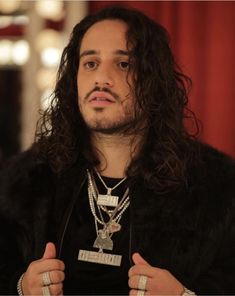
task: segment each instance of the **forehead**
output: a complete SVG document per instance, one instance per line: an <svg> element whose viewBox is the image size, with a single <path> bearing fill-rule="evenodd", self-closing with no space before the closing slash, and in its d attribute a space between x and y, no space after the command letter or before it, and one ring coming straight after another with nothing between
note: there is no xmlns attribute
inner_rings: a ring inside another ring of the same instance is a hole
<svg viewBox="0 0 235 296"><path fill-rule="evenodd" d="M126 38L127 26L125 22L118 20L105 20L98 22L90 27L85 34L82 40L80 49L80 53L85 50L115 50L119 49L126 50L127 46Z"/></svg>

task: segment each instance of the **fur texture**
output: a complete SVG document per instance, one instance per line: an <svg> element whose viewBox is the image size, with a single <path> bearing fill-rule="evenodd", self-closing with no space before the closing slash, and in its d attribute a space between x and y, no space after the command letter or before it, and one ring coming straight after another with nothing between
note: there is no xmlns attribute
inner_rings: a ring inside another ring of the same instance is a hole
<svg viewBox="0 0 235 296"><path fill-rule="evenodd" d="M141 178L134 179L130 190L131 205L130 210L131 219L130 255L137 250L152 265L166 269L173 273L185 286L199 294L235 294L235 165L233 160L221 153L205 145L201 145L201 163L196 167L188 168L188 179L186 184L173 192L163 193L156 193L146 187ZM54 241L60 250L65 222L74 197L78 194L86 175L84 165L78 164L71 168L61 175L54 175L48 166L36 162L31 151L27 151L14 158L5 166L0 175L0 228L1 232L0 251L0 294L15 294L17 279L31 261L40 258L44 252L45 243L49 240Z"/></svg>

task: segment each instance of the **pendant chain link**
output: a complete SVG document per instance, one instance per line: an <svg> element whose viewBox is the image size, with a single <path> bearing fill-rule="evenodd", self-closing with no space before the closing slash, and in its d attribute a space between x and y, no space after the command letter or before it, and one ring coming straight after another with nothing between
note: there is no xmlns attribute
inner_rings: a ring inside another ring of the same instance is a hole
<svg viewBox="0 0 235 296"><path fill-rule="evenodd" d="M87 170L88 178L88 194L91 211L95 219L98 223L107 227L112 221L116 222L121 219L121 217L124 212L128 207L130 203L129 198L129 189L126 190L121 200L114 210L112 211L108 222L106 223L104 222L103 215L100 215L100 219L96 214L95 205L94 201L97 201L97 195L98 195L94 187L97 187L93 185L95 184L95 183L89 170ZM100 208L107 213L108 211L106 207L96 205L99 210Z"/></svg>
<svg viewBox="0 0 235 296"><path fill-rule="evenodd" d="M107 194L110 195L113 190L115 189L126 180L126 177L125 177L113 187L112 188L108 187L99 173L95 168L95 171L100 180L104 186L107 190Z"/></svg>

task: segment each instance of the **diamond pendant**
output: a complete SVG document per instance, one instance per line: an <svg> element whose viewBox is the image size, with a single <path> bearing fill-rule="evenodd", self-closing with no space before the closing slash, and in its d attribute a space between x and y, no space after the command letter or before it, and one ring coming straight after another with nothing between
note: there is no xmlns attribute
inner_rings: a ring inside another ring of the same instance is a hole
<svg viewBox="0 0 235 296"><path fill-rule="evenodd" d="M117 267L121 265L122 256L121 255L102 253L104 252L97 252L85 250L79 250L78 259L80 261L90 262L93 263L109 265L113 266L117 266Z"/></svg>
<svg viewBox="0 0 235 296"><path fill-rule="evenodd" d="M103 206L107 206L116 207L118 204L119 197L118 196L110 195L112 194L108 194L102 195L104 194L98 194L97 205Z"/></svg>
<svg viewBox="0 0 235 296"><path fill-rule="evenodd" d="M93 245L93 247L97 248L101 250L113 250L113 242L109 236L109 231L108 233L107 229L101 229L103 230L98 230L98 235Z"/></svg>

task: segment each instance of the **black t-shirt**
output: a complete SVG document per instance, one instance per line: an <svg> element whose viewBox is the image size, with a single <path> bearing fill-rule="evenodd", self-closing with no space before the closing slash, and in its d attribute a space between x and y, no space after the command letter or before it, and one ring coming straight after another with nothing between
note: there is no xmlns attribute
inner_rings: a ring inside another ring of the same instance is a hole
<svg viewBox="0 0 235 296"><path fill-rule="evenodd" d="M118 255L122 255L121 266L113 266L101 264L86 262L78 260L78 253L80 249L92 251L99 251L92 246L97 236L95 226L95 222L89 205L87 184L85 184L77 199L77 201L69 221L67 229L65 234L61 257L65 264L65 277L63 289L65 295L70 295L74 294L85 295L129 295L128 280L128 271L131 265L130 261L129 248L129 207L123 214L120 223L122 227L120 231L113 234L112 238L113 242L113 251L104 250L104 252ZM125 181L112 191L112 195L118 195L120 200L124 193L127 185ZM114 187L121 179L102 177L108 187ZM100 194L106 194L107 191L97 176L94 177Z"/></svg>

